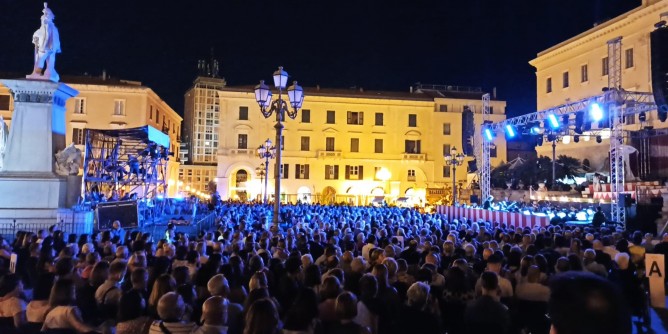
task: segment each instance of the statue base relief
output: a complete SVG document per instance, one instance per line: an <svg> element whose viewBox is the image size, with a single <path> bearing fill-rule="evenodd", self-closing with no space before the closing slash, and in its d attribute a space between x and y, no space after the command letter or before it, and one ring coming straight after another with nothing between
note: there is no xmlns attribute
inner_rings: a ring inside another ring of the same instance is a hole
<svg viewBox="0 0 668 334"><path fill-rule="evenodd" d="M30 75L26 75L26 79L37 80L43 80L47 81L58 82L60 78L58 74L54 71L50 71L46 70L43 75L36 72L34 72Z"/></svg>

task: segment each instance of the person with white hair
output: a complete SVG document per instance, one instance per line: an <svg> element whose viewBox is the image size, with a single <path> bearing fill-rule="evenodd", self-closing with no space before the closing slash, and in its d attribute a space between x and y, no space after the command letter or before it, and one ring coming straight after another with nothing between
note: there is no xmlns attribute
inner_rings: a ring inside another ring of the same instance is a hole
<svg viewBox="0 0 668 334"><path fill-rule="evenodd" d="M415 282L407 289L406 302L398 313L398 317L395 329L395 333L441 333L442 331L438 318L432 311L432 301L430 295L430 286L422 282Z"/></svg>
<svg viewBox="0 0 668 334"><path fill-rule="evenodd" d="M634 266L630 261L630 255L621 251L615 257L616 268L611 269L609 274L608 279L619 287L625 298L626 303L629 307L630 310L636 311L642 309L645 301L644 291L641 286L641 282L636 273Z"/></svg>

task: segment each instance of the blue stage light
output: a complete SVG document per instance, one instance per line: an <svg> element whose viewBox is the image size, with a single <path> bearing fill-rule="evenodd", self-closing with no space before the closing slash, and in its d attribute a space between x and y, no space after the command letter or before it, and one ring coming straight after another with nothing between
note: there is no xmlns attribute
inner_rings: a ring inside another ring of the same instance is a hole
<svg viewBox="0 0 668 334"><path fill-rule="evenodd" d="M542 134L542 129L538 126L533 126L532 128L531 126L530 133L532 135L538 135Z"/></svg>
<svg viewBox="0 0 668 334"><path fill-rule="evenodd" d="M553 114L549 114L548 117L549 124L551 128L556 129L560 127L560 123L557 117Z"/></svg>
<svg viewBox="0 0 668 334"><path fill-rule="evenodd" d="M558 217L563 219L564 218L567 216L566 213L562 212L558 212L557 215Z"/></svg>
<svg viewBox="0 0 668 334"><path fill-rule="evenodd" d="M515 130L512 125L508 124L505 126L506 132L506 134L508 138L513 138L517 135L516 134Z"/></svg>
<svg viewBox="0 0 668 334"><path fill-rule="evenodd" d="M590 117L592 121L596 121L597 122L602 120L604 116L604 114L603 110L599 104L597 103L592 103L590 107Z"/></svg>
<svg viewBox="0 0 668 334"><path fill-rule="evenodd" d="M494 135L492 131L488 128L485 128L484 131L485 138L489 141L493 141L494 137Z"/></svg>

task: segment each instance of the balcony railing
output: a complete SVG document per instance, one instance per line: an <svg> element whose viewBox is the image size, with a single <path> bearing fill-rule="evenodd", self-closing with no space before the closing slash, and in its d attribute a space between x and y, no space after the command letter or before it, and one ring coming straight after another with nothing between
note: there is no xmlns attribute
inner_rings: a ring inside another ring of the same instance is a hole
<svg viewBox="0 0 668 334"><path fill-rule="evenodd" d="M231 155L253 155L255 152L255 150L246 148L247 149L239 148L233 148L228 150L230 156Z"/></svg>
<svg viewBox="0 0 668 334"><path fill-rule="evenodd" d="M318 151L318 158L341 158L342 154L342 152L340 151Z"/></svg>
<svg viewBox="0 0 668 334"><path fill-rule="evenodd" d="M414 181L412 182L416 181L416 176L412 175L414 176L409 175L408 177L407 175L407 181Z"/></svg>
<svg viewBox="0 0 668 334"><path fill-rule="evenodd" d="M405 160L423 161L426 160L426 154L414 153L404 153L402 159Z"/></svg>

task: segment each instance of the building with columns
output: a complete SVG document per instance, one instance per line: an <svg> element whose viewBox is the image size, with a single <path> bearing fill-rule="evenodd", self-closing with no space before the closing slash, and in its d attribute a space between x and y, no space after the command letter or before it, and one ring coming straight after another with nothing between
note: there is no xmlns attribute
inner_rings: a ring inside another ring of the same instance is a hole
<svg viewBox="0 0 668 334"><path fill-rule="evenodd" d="M466 108L474 112L474 124L478 126L482 123L482 91L462 87L422 85L408 92L384 92L344 89L304 88L306 98L296 118L285 120L283 134L283 159L281 189L281 200L293 202L299 200L307 202L318 201L324 203L341 202L364 205L380 197L391 203L397 199L410 201L414 204L424 203L428 189L442 189L452 184L452 169L444 163L444 156L454 146L462 153L462 113ZM265 160L257 157L257 148L268 138L275 144L275 117L264 118L256 101L252 86L226 87L218 91L220 102L219 144L217 154L217 189L223 199L261 199L265 190L262 176L255 172ZM506 160L505 140L499 138L493 151L492 166ZM491 100L493 122L505 119L505 101ZM269 200L274 196L274 161L270 160L268 190ZM456 170L457 179L468 183L465 163ZM467 156L466 162L474 159Z"/></svg>
<svg viewBox="0 0 668 334"><path fill-rule="evenodd" d="M536 69L537 85L537 110L542 110L602 94L602 89L608 86L608 50L607 41L621 36L622 57L621 64L622 88L629 91L651 92L650 45L649 35L656 23L662 19L661 15L668 12L668 0L643 0L641 6L605 22L539 53L530 63ZM556 148L557 155L568 155L582 160L587 159L594 171L609 170L608 154L609 140L605 133L601 136L602 142L598 144L594 137L582 136L577 144L570 137L558 142ZM638 115L626 118L625 129L635 131L646 127L665 128L668 124L659 121L655 112L646 114L646 122L641 122ZM552 148L549 142L544 142L542 146L535 147L539 156L552 156Z"/></svg>
<svg viewBox="0 0 668 334"><path fill-rule="evenodd" d="M149 125L169 135L171 144L170 151L173 155L168 162L168 195L173 197L176 193L176 187L178 176L181 122L182 118L150 88L142 85L141 82L108 78L104 73L101 77L81 76L63 76L60 80L78 91L80 95L67 101L66 106L66 144L73 143L83 151L85 142L84 129L118 129L139 127ZM0 115L10 127L13 113L13 100L7 87L0 85Z"/></svg>

